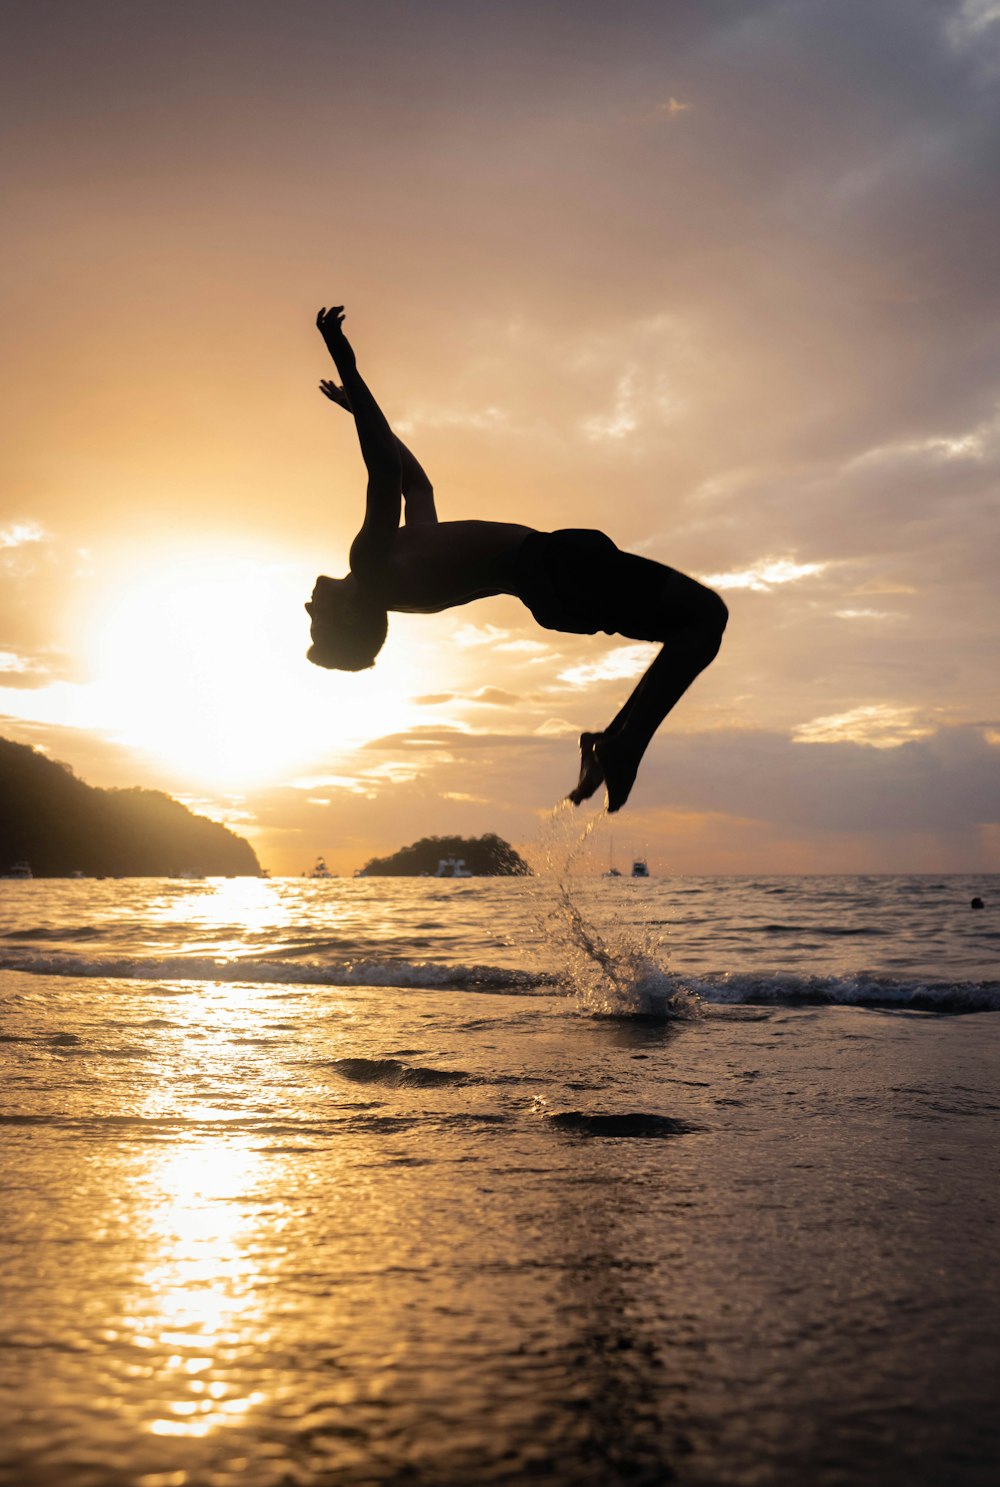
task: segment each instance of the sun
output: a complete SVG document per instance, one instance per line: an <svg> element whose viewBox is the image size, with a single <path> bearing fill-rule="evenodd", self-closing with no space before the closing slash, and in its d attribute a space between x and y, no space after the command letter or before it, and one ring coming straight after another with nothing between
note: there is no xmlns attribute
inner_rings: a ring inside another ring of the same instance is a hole
<svg viewBox="0 0 1000 1487"><path fill-rule="evenodd" d="M85 636L97 713L118 741L142 750L187 782L216 788L278 782L306 763L408 725L413 711L408 695L412 666L397 648L380 658L376 669L358 676L324 672L305 662L309 622L302 608L313 581L299 561L203 552L168 555L107 585Z"/></svg>

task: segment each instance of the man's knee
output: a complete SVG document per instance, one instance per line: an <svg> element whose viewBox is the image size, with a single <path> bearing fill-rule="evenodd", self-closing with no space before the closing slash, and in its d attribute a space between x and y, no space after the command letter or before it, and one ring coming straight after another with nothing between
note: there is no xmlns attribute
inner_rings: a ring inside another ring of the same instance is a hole
<svg viewBox="0 0 1000 1487"><path fill-rule="evenodd" d="M703 610L704 614L704 624L721 640L727 626L729 614L728 608L721 596L711 589L704 588Z"/></svg>
<svg viewBox="0 0 1000 1487"><path fill-rule="evenodd" d="M691 588L686 596L685 612L686 624L696 628L716 642L721 642L728 620L728 607L720 596L713 590L699 583L695 580L691 580Z"/></svg>

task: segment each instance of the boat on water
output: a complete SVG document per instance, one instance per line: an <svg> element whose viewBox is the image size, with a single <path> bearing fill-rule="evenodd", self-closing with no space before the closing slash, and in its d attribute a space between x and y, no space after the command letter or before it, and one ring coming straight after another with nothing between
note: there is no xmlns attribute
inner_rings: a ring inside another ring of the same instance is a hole
<svg viewBox="0 0 1000 1487"><path fill-rule="evenodd" d="M33 873L29 864L25 861L19 861L14 863L8 871L1 876L7 879L29 880L33 878Z"/></svg>
<svg viewBox="0 0 1000 1487"><path fill-rule="evenodd" d="M631 876L634 878L649 878L650 874L648 864L644 858L635 858L632 863Z"/></svg>
<svg viewBox="0 0 1000 1487"><path fill-rule="evenodd" d="M447 856L440 859L434 876L438 878L469 878L474 875L467 867L464 857Z"/></svg>
<svg viewBox="0 0 1000 1487"><path fill-rule="evenodd" d="M336 875L328 869L323 856L318 856L312 869L309 873L304 875L311 879L331 879Z"/></svg>
<svg viewBox="0 0 1000 1487"><path fill-rule="evenodd" d="M602 875L605 878L620 878L622 875L620 871L616 866L614 862L614 838L612 837L609 842L609 848L608 867Z"/></svg>

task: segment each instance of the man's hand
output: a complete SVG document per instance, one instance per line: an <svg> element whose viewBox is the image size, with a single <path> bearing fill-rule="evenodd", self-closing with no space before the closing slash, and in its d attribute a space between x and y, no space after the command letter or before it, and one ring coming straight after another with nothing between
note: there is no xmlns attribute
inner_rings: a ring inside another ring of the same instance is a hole
<svg viewBox="0 0 1000 1487"><path fill-rule="evenodd" d="M354 353L343 331L344 306L335 306L328 308L323 308L318 312L316 324L343 378L345 365L352 369L356 366Z"/></svg>
<svg viewBox="0 0 1000 1487"><path fill-rule="evenodd" d="M322 393L330 400L346 411L352 412L351 403L344 389L331 380L327 379L321 379L319 386Z"/></svg>
<svg viewBox="0 0 1000 1487"><path fill-rule="evenodd" d="M328 308L321 308L317 315L316 325L328 343L332 337L341 335L345 313L343 305Z"/></svg>

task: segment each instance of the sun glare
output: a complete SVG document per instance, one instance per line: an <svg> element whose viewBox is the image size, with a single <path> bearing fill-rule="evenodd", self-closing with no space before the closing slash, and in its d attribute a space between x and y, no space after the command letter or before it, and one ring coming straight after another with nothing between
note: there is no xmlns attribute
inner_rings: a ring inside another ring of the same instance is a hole
<svg viewBox="0 0 1000 1487"><path fill-rule="evenodd" d="M87 641L98 713L120 741L143 750L194 784L241 786L279 780L316 757L328 757L375 736L407 726L411 710L407 698L412 668L398 646L372 671L356 677L321 671L305 662L309 623L302 606L309 593L299 564L225 555L163 559L155 569L131 574L122 586L109 588Z"/></svg>

